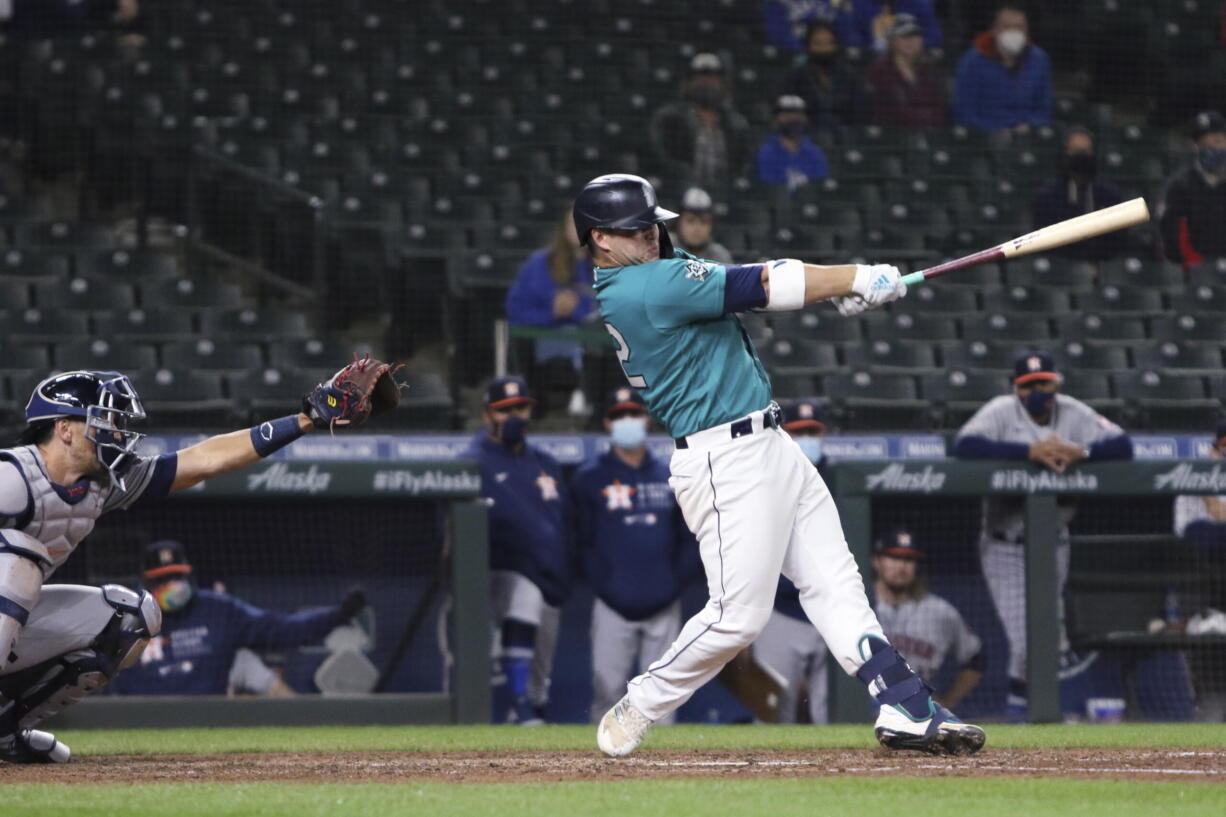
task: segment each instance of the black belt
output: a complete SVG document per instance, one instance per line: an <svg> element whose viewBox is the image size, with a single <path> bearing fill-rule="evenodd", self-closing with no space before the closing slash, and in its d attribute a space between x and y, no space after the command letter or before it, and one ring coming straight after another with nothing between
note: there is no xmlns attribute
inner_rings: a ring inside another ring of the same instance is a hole
<svg viewBox="0 0 1226 817"><path fill-rule="evenodd" d="M753 425L754 414L733 422L729 425L730 439L734 439L752 434L754 430ZM762 414L764 428L778 428L782 423L781 408L773 401L768 408ZM686 436L674 438L675 445L679 449L688 449L689 445Z"/></svg>

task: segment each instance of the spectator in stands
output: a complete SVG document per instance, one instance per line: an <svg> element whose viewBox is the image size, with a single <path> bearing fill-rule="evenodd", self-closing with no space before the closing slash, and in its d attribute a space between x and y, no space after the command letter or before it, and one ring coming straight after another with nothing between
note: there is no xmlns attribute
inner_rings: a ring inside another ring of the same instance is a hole
<svg viewBox="0 0 1226 817"><path fill-rule="evenodd" d="M931 0L851 0L849 35L844 41L845 47L884 52L889 46L890 32L900 17L907 16L919 26L923 38L922 47L929 49L941 48L942 42L942 32Z"/></svg>
<svg viewBox="0 0 1226 817"><path fill-rule="evenodd" d="M483 429L477 432L463 456L479 463L483 493L488 500L492 607L495 625L499 628L498 655L504 682L496 692L507 700L498 702L494 719L528 726L543 722L558 631L560 606L569 595L573 564L569 499L560 464L550 455L525 439L535 402L523 377L505 376L494 379L487 385Z"/></svg>
<svg viewBox="0 0 1226 817"><path fill-rule="evenodd" d="M823 179L828 175L827 161L823 151L806 136L808 124L804 99L794 95L785 95L778 98L775 107L775 132L764 141L757 151L757 172L759 180L765 184L784 186L790 194L811 181Z"/></svg>
<svg viewBox="0 0 1226 817"><path fill-rule="evenodd" d="M679 186L697 185L710 190L720 189L744 169L749 149L749 127L745 118L732 107L726 88L723 62L714 53L698 53L691 59L689 75L682 89L682 99L665 105L656 111L650 123L651 146L662 175Z"/></svg>
<svg viewBox="0 0 1226 817"><path fill-rule="evenodd" d="M505 308L510 325L549 328L576 326L598 314L592 288L592 264L586 250L579 245L569 210L553 230L548 247L534 251L522 264L506 297ZM563 358L575 370L580 369L582 347L573 341L541 340L535 343L535 361L539 364Z"/></svg>
<svg viewBox="0 0 1226 817"><path fill-rule="evenodd" d="M947 123L948 111L944 78L923 50L922 29L911 15L897 14L888 33L888 49L874 62L869 71L869 89L873 124L888 127L896 126L922 128L942 126Z"/></svg>
<svg viewBox="0 0 1226 817"><path fill-rule="evenodd" d="M851 20L850 7L846 0L765 0L762 5L763 24L769 43L793 53L805 51L804 37L809 24L817 20L833 23L843 40L848 34Z"/></svg>
<svg viewBox="0 0 1226 817"><path fill-rule="evenodd" d="M810 24L806 37L807 62L793 70L785 85L784 94L800 97L804 101L810 124L816 130L837 130L859 122L863 117L865 105L864 86L859 74L848 62L842 51L836 31L832 24L819 20Z"/></svg>
<svg viewBox="0 0 1226 817"><path fill-rule="evenodd" d="M714 222L713 203L711 197L704 189L693 187L685 191L679 211L676 233L674 237L675 246L698 257L724 264L733 264L733 259L727 248L712 239Z"/></svg>
<svg viewBox="0 0 1226 817"><path fill-rule="evenodd" d="M1185 495L1177 497L1174 506L1174 533L1199 550L1226 553L1226 495ZM1226 419L1217 424L1213 440L1208 450L1208 458L1217 461L1221 460L1226 449Z"/></svg>
<svg viewBox="0 0 1226 817"><path fill-rule="evenodd" d="M1012 393L994 398L977 411L958 432L952 451L957 458L1033 461L1059 474L1078 461L1131 460L1133 444L1126 432L1082 402L1060 392L1061 378L1048 351L1036 350L1023 352L1015 361ZM979 546L983 573L1009 644L1007 709L1011 720L1024 720L1027 706L1024 542L1025 534L1023 496L991 496L984 499ZM1060 503L1061 524L1057 546L1057 568L1061 597L1068 576L1069 542L1068 525L1077 510L1071 502Z"/></svg>
<svg viewBox="0 0 1226 817"><path fill-rule="evenodd" d="M333 629L348 622L367 605L363 591L351 590L339 604L296 613L277 613L263 610L226 594L198 587L181 543L167 539L150 544L144 551L143 583L157 601L163 613L162 633L150 641L137 664L118 676L110 683L115 693L138 695L173 694L227 694L239 650L245 647L256 649L286 648L318 643ZM240 668L239 684L269 695L273 685L267 675L260 679Z"/></svg>
<svg viewBox="0 0 1226 817"><path fill-rule="evenodd" d="M1011 132L1026 133L1033 127L1049 124L1052 104L1052 79L1050 58L1044 50L1029 40L1027 18L1023 9L1006 3L997 10L993 28L977 36L957 66L954 106L955 123L979 130L1007 134Z"/></svg>
<svg viewBox="0 0 1226 817"><path fill-rule="evenodd" d="M981 640L951 603L930 591L917 566L925 554L915 544L912 534L904 528L897 528L874 542L872 564L875 579L874 608L886 636L923 680L931 685L947 660L952 659L959 668L950 686L935 697L940 704L947 707L956 706L979 682L983 674L985 663Z"/></svg>
<svg viewBox="0 0 1226 817"><path fill-rule="evenodd" d="M1123 194L1113 183L1097 178L1098 166L1094 135L1084 127L1072 127L1064 134L1059 173L1036 190L1032 198L1033 225L1035 229L1123 202ZM1127 231L1116 231L1099 237L1076 242L1053 251L1057 255L1078 260L1095 262L1110 259L1124 250L1128 235Z"/></svg>
<svg viewBox="0 0 1226 817"><path fill-rule="evenodd" d="M669 465L655 457L646 445L650 421L643 399L628 386L615 390L605 412L604 428L610 434L611 448L580 465L572 481L576 542L584 575L596 595L591 626L593 681L592 717L596 723L621 697L637 663L640 672L665 652L681 630L680 596L685 586L702 575L697 542L687 527L669 485ZM673 723L671 712L663 722Z"/></svg>
<svg viewBox="0 0 1226 817"><path fill-rule="evenodd" d="M139 0L9 0L0 3L0 28L29 36L49 36L105 27L112 24L129 25L136 21L140 13Z"/></svg>
<svg viewBox="0 0 1226 817"><path fill-rule="evenodd" d="M777 709L779 723L796 723L801 715L800 706L805 701L808 721L818 724L828 723L828 672L826 666L827 647L811 624L800 604L799 591L787 577L780 576L773 609L765 628L752 647L753 658L783 682ZM828 459L822 451L822 439L827 429L822 403L814 399L787 401L782 406L783 428L797 443L807 458L824 477Z"/></svg>
<svg viewBox="0 0 1226 817"><path fill-rule="evenodd" d="M1166 258L1192 267L1212 258L1226 258L1226 173L1226 118L1212 110L1195 115L1192 125L1192 132L1196 147L1196 155L1191 165L1177 172L1168 182L1158 213Z"/></svg>

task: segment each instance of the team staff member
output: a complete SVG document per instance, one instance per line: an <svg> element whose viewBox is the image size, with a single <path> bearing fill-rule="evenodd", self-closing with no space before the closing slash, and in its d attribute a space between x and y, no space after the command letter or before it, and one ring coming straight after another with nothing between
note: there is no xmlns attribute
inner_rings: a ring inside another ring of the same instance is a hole
<svg viewBox="0 0 1226 817"><path fill-rule="evenodd" d="M541 724L548 696L561 605L569 594L572 569L568 500L560 466L552 456L527 442L526 435L535 402L523 377L509 376L494 379L487 387L484 426L463 455L479 462L483 492L488 501L492 606L498 631L497 652L511 703L505 718L496 711L495 718L525 725Z"/></svg>
<svg viewBox="0 0 1226 817"><path fill-rule="evenodd" d="M826 666L827 649L822 637L809 621L801 604L799 590L789 579L780 575L773 609L765 627L753 646L753 657L783 682L777 711L779 724L797 722L799 704L803 696L807 698L809 721L816 724L827 723L828 674ZM822 451L822 439L827 429L820 402L812 399L802 399L782 405L782 428L794 439L811 464L824 476L828 459Z"/></svg>
<svg viewBox="0 0 1226 817"><path fill-rule="evenodd" d="M957 458L1030 460L1061 474L1075 462L1132 459L1132 440L1120 427L1075 398L1060 392L1061 377L1049 351L1035 350L1022 353L1016 360L1012 393L996 397L979 409L963 426L956 437L953 452ZM1007 708L1011 719L1024 719L1027 704L1024 542L1024 498L1019 496L989 496L984 498L980 544L981 563L985 579L1008 640L1009 651ZM1077 509L1072 502L1061 502L1059 538L1056 551L1060 597L1067 579L1069 559L1069 525Z"/></svg>
<svg viewBox="0 0 1226 817"><path fill-rule="evenodd" d="M1174 533L1199 550L1226 552L1226 495L1184 495L1176 498L1174 506ZM1226 446L1226 419L1218 423L1207 454L1210 459L1221 460Z"/></svg>
<svg viewBox="0 0 1226 817"><path fill-rule="evenodd" d="M148 695L167 694L225 694L239 648L265 649L295 647L319 642L334 628L345 623L367 605L361 590L351 590L340 604L288 615L262 610L229 595L198 588L180 542L165 540L147 546L144 557L143 584L156 600L163 613L163 633L150 641L138 664L117 678L113 690L120 694Z"/></svg>
<svg viewBox="0 0 1226 817"><path fill-rule="evenodd" d="M696 541L685 526L668 481L668 468L646 448L649 418L642 398L629 387L621 387L613 394L603 424L611 436L611 449L582 464L572 479L571 492L575 510L576 542L584 575L596 594L592 615L593 715L596 722L620 698L636 664L643 669L664 651L680 631L680 595L685 585L701 574Z"/></svg>
<svg viewBox="0 0 1226 817"><path fill-rule="evenodd" d="M936 697L943 705L952 709L981 681L985 663L981 641L952 604L929 591L917 567L924 554L914 543L911 532L898 527L874 542L873 568L875 575L875 611L890 642L895 645L923 680L930 685L948 658L956 660L959 670L950 687Z"/></svg>
<svg viewBox="0 0 1226 817"><path fill-rule="evenodd" d="M574 208L577 234L593 250L598 304L630 385L642 394L650 411L676 440L669 479L689 527L698 538L710 595L708 605L688 622L669 650L629 684L627 694L601 719L596 742L607 755L623 756L638 746L652 722L672 712L756 639L768 621L781 571L800 587L801 603L846 672L858 674L881 705L875 731L880 742L891 748L957 753L978 751L985 739L983 729L962 723L932 701L927 689L884 638L843 535L831 494L800 448L779 427L779 409L771 400L769 379L736 313L751 309L783 310L831 298L842 315L854 315L902 297L907 290L897 269L887 265L815 266L786 258L742 267L703 262L673 248L667 230L659 224L677 216L658 207L654 188L642 177L617 174L594 178L578 195Z"/></svg>

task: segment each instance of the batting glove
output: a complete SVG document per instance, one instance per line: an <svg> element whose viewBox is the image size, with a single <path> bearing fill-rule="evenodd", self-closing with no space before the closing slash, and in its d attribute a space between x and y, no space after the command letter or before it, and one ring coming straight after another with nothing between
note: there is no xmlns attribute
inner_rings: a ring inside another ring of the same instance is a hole
<svg viewBox="0 0 1226 817"><path fill-rule="evenodd" d="M853 316L903 297L907 291L907 285L902 282L899 270L892 265L881 264L877 265L857 265L851 293L831 299L842 316Z"/></svg>

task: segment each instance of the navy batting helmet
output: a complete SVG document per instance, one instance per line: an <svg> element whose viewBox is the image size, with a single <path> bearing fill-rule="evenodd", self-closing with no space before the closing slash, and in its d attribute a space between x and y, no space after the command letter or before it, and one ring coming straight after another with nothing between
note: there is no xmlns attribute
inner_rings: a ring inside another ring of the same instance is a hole
<svg viewBox="0 0 1226 817"><path fill-rule="evenodd" d="M663 222L677 218L678 214L658 206L655 190L645 178L629 174L610 174L598 177L588 182L575 200L573 214L576 232L581 245L589 245L591 230L595 228L638 229L660 223L660 257L665 258L672 257L672 243Z"/></svg>
<svg viewBox="0 0 1226 817"><path fill-rule="evenodd" d="M25 409L28 430L43 423L63 417L75 417L85 421L87 438L94 442L99 462L106 467L114 481L123 488L122 472L132 463L136 445L144 435L128 429L128 423L133 420L143 420L146 416L136 391L127 376L117 372L89 371L70 371L46 378L35 387Z"/></svg>

